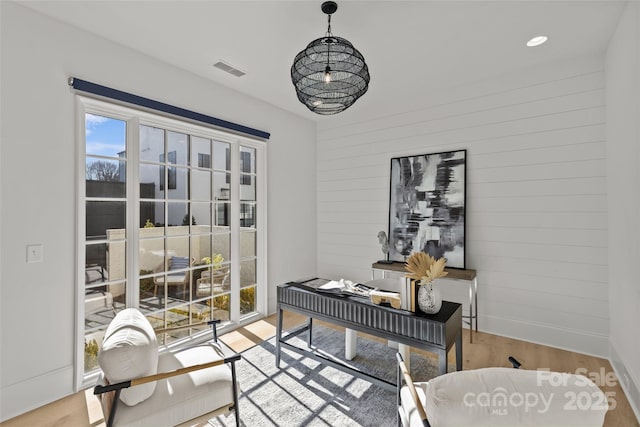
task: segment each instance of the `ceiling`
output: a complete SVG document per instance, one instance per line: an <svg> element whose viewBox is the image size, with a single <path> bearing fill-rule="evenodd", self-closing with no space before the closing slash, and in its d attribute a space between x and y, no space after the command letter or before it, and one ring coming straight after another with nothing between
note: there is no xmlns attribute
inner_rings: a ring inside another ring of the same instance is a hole
<svg viewBox="0 0 640 427"><path fill-rule="evenodd" d="M617 1L401 1L360 1L338 0L338 9L332 18L332 34L348 39L364 56L371 74L369 91L350 108L338 115L350 121L357 121L394 112L434 91L461 85L545 63L595 53L604 53L625 4ZM297 100L290 78L290 69L294 56L312 40L323 36L326 31L326 16L320 10L321 0L273 1L73 1L24 1L20 4L67 23L121 44L314 121L330 120L338 116L320 116L311 112ZM211 66L220 58L248 73L240 79ZM538 33L549 36L549 42L536 48L527 48L524 43Z"/></svg>

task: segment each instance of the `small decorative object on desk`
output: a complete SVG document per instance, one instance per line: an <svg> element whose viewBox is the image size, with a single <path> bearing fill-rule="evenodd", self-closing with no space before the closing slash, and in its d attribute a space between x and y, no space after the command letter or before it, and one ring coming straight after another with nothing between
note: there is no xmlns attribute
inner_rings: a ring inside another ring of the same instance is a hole
<svg viewBox="0 0 640 427"><path fill-rule="evenodd" d="M448 273L444 271L446 263L446 258L439 258L438 260L423 252L415 252L406 260L405 269L409 272L405 276L418 282L419 288L417 298L418 306L423 313L432 314L438 313L442 305L442 298L439 289L433 285L433 281L438 278L445 277Z"/></svg>
<svg viewBox="0 0 640 427"><path fill-rule="evenodd" d="M393 262L394 261L389 261L389 244L387 235L384 231L380 231L377 236L380 244L381 244L381 249L384 255L385 255L385 260L381 260L377 261L380 263L387 264L392 264Z"/></svg>

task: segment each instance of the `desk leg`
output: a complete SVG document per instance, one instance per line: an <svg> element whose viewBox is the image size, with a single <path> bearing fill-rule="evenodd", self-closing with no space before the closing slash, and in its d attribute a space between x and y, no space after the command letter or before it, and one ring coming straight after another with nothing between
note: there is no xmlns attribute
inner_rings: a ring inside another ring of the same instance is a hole
<svg viewBox="0 0 640 427"><path fill-rule="evenodd" d="M310 316L307 323L308 333L308 346L311 350L312 342L312 332L313 320Z"/></svg>
<svg viewBox="0 0 640 427"><path fill-rule="evenodd" d="M473 283L469 281L469 327L470 343L473 343L473 336L474 316L473 295L474 295L473 288Z"/></svg>
<svg viewBox="0 0 640 427"><path fill-rule="evenodd" d="M438 350L439 370L439 375L442 375L447 373L447 350Z"/></svg>
<svg viewBox="0 0 640 427"><path fill-rule="evenodd" d="M277 310L277 314L276 337L276 368L280 368L281 347L280 342L282 334L283 311L278 303Z"/></svg>
<svg viewBox="0 0 640 427"><path fill-rule="evenodd" d="M462 354L463 341L462 336L462 330L460 330L460 333L456 339L455 348L456 346L456 370L460 372L463 368L462 363L463 363Z"/></svg>
<svg viewBox="0 0 640 427"><path fill-rule="evenodd" d="M478 332L478 303L477 288L478 284L477 283L477 277L475 277L473 282L474 286L474 290L475 308L475 317L476 315L475 322L475 332Z"/></svg>
<svg viewBox="0 0 640 427"><path fill-rule="evenodd" d="M357 331L351 329L345 328L345 359L352 360L356 356L357 346Z"/></svg>

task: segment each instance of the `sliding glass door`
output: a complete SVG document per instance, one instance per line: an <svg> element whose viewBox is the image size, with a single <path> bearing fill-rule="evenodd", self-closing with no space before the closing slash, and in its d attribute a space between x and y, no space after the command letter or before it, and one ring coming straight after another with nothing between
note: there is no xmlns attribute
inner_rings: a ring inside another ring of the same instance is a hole
<svg viewBox="0 0 640 427"><path fill-rule="evenodd" d="M78 106L82 140L79 150L84 161L78 163L83 181L79 185L79 223L78 354L85 364L78 369L79 385L95 371L97 350L107 326L118 311L127 307L138 307L155 327L194 325L186 331L159 335L160 343L177 346L186 337L204 335L209 328L202 322L219 318L228 329L266 311L265 232L264 178L265 174L264 143L90 99L80 98Z"/></svg>

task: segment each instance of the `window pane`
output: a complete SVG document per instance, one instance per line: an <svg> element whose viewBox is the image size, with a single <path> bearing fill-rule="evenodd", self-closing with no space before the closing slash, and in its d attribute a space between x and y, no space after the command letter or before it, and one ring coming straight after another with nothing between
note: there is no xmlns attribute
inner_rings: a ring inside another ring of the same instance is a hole
<svg viewBox="0 0 640 427"><path fill-rule="evenodd" d="M145 301L151 302L150 298L156 298L154 277L148 276L148 275L151 270L140 269L139 290L139 297L141 301Z"/></svg>
<svg viewBox="0 0 640 427"><path fill-rule="evenodd" d="M201 266L200 261L196 262L196 267L193 271L193 280L194 286L193 291L192 300L196 300L204 298L211 296L210 278L210 274L211 268L208 266Z"/></svg>
<svg viewBox="0 0 640 427"><path fill-rule="evenodd" d="M126 204L124 201L86 201L86 238L89 240L93 238L100 238L105 239L107 236L107 230L117 229L124 230L125 226Z"/></svg>
<svg viewBox="0 0 640 427"><path fill-rule="evenodd" d="M202 201L207 201L211 200L211 172L192 169L191 172L191 182L190 186L191 190L191 200Z"/></svg>
<svg viewBox="0 0 640 427"><path fill-rule="evenodd" d="M240 284L241 288L252 286L256 285L256 260L255 259L251 260L240 261Z"/></svg>
<svg viewBox="0 0 640 427"><path fill-rule="evenodd" d="M99 243L97 244L87 244L85 248L85 262L86 268L97 266L101 267L105 270L104 272L105 280L108 280L107 263L107 243ZM92 274L94 277L90 278L85 274L85 283L92 282L95 277L96 276Z"/></svg>
<svg viewBox="0 0 640 427"><path fill-rule="evenodd" d="M162 227L155 229L141 229L141 238L139 244L139 266L141 275L161 272L165 271L164 263L165 243L164 238L150 238L157 234L156 231L163 231Z"/></svg>
<svg viewBox="0 0 640 427"><path fill-rule="evenodd" d="M97 331L86 334L84 340L84 372L86 373L90 372L98 367L98 360L97 362L98 351L104 337L104 330L102 331ZM87 319L85 322L85 330L100 324L99 320L91 319ZM107 324L111 321L106 319L101 323Z"/></svg>
<svg viewBox="0 0 640 427"><path fill-rule="evenodd" d="M213 246L212 250L214 254L219 254L225 260L230 260L230 234L213 234Z"/></svg>
<svg viewBox="0 0 640 427"><path fill-rule="evenodd" d="M212 203L191 203L191 212L193 219L194 224L191 225L191 232L194 234L210 233L211 231Z"/></svg>
<svg viewBox="0 0 640 427"><path fill-rule="evenodd" d="M240 236L240 258L255 257L256 255L256 231L241 231Z"/></svg>
<svg viewBox="0 0 640 427"><path fill-rule="evenodd" d="M214 198L221 200L229 200L230 196L230 183L230 174L223 172L214 172Z"/></svg>
<svg viewBox="0 0 640 427"><path fill-rule="evenodd" d="M140 164L140 198L160 199L164 199L164 167L156 165L144 164ZM162 180L159 178L162 177Z"/></svg>
<svg viewBox="0 0 640 427"><path fill-rule="evenodd" d="M218 227L224 227L225 230L228 230L230 225L230 203L215 203L215 220L214 225Z"/></svg>
<svg viewBox="0 0 640 427"><path fill-rule="evenodd" d="M188 139L188 135L171 131L167 131L167 151L170 155L169 159L169 163L180 165L188 165L188 160L187 151L188 147L187 143ZM173 158L171 157L171 153L175 153Z"/></svg>
<svg viewBox="0 0 640 427"><path fill-rule="evenodd" d="M240 226L247 228L255 228L256 208L256 203L244 203L244 202L240 204Z"/></svg>
<svg viewBox="0 0 640 427"><path fill-rule="evenodd" d="M114 157L126 157L126 122L120 120L92 114L85 114L85 143L87 155L96 155Z"/></svg>
<svg viewBox="0 0 640 427"><path fill-rule="evenodd" d="M168 206L168 226L177 228L170 233L177 234L187 234L189 231L189 224L188 203L184 202L171 202L167 204ZM191 222L193 223L193 217Z"/></svg>
<svg viewBox="0 0 640 427"><path fill-rule="evenodd" d="M154 235L162 235L164 232L163 228L165 223L164 218L164 202L156 202L142 201L140 204L140 227L144 229L151 229L155 228L156 230ZM145 231L145 235L150 236L151 231Z"/></svg>
<svg viewBox="0 0 640 427"><path fill-rule="evenodd" d="M164 153L158 154L158 161L161 163L169 165L167 166L160 166L158 176L158 181L160 190L164 190L165 186L165 179L168 186L167 188L170 190L175 190L177 187L177 170L175 165L177 156L176 151L171 151L167 153L167 157Z"/></svg>
<svg viewBox="0 0 640 427"><path fill-rule="evenodd" d="M206 302L199 302L191 305L191 315L192 323L195 324L208 321L214 319L210 305L206 304ZM196 333L204 331L209 331L209 338L213 338L212 328L208 325L200 325L202 326L197 326L191 329L191 333Z"/></svg>
<svg viewBox="0 0 640 427"><path fill-rule="evenodd" d="M228 292L224 294L213 298L213 318L222 320L223 322L230 320L230 308L231 296Z"/></svg>
<svg viewBox="0 0 640 427"><path fill-rule="evenodd" d="M245 315L256 311L256 286L252 286L240 289L240 314Z"/></svg>
<svg viewBox="0 0 640 427"><path fill-rule="evenodd" d="M211 168L211 140L203 138L192 136L191 139L191 151L192 155L191 162L191 166L196 166L202 168Z"/></svg>
<svg viewBox="0 0 640 427"><path fill-rule="evenodd" d="M140 159L144 161L150 161L157 162L159 155L164 153L164 130L157 128L144 125L140 125Z"/></svg>
<svg viewBox="0 0 640 427"><path fill-rule="evenodd" d="M214 159L214 169L219 170L230 170L230 144L218 141L213 141L213 145L214 151L213 155Z"/></svg>
<svg viewBox="0 0 640 427"><path fill-rule="evenodd" d="M240 196L240 200L252 201L256 201L256 189L254 176L243 174L241 176ZM249 180L244 181L243 178L249 178Z"/></svg>
<svg viewBox="0 0 640 427"><path fill-rule="evenodd" d="M174 199L186 200L189 194L188 187L189 189L188 174L188 169L181 167L169 167L169 173L168 180L169 178L169 183L168 187L170 191L168 193L170 199Z"/></svg>
<svg viewBox="0 0 640 427"><path fill-rule="evenodd" d="M109 279L110 281L123 280L126 278L126 241L113 241L108 244L108 261L107 268ZM124 287L116 293L112 292L114 297L124 293Z"/></svg>
<svg viewBox="0 0 640 427"><path fill-rule="evenodd" d="M202 235L198 236L191 236L191 256L195 258L197 264L211 264L212 260L212 254L211 235Z"/></svg>
<svg viewBox="0 0 640 427"><path fill-rule="evenodd" d="M256 149L242 146L240 148L240 172L255 174L256 173L255 164L255 150Z"/></svg>
<svg viewBox="0 0 640 427"><path fill-rule="evenodd" d="M122 161L99 159L87 157L85 165L86 197L126 197L126 162Z"/></svg>
<svg viewBox="0 0 640 427"><path fill-rule="evenodd" d="M211 159L210 155L199 153L198 152L197 166L201 168L205 168L210 169L211 167Z"/></svg>
<svg viewBox="0 0 640 427"><path fill-rule="evenodd" d="M190 262L188 261L190 255L189 250L189 240L190 240L188 236L181 237L171 237L167 238L167 252L169 259L169 269L182 269L190 267ZM176 261L172 261L173 257L180 257L181 259L179 265ZM185 257L187 260L184 260Z"/></svg>
<svg viewBox="0 0 640 427"><path fill-rule="evenodd" d="M98 265L87 264L85 267L85 287L93 289L99 289L104 288L103 284L108 280L108 273L105 267Z"/></svg>

